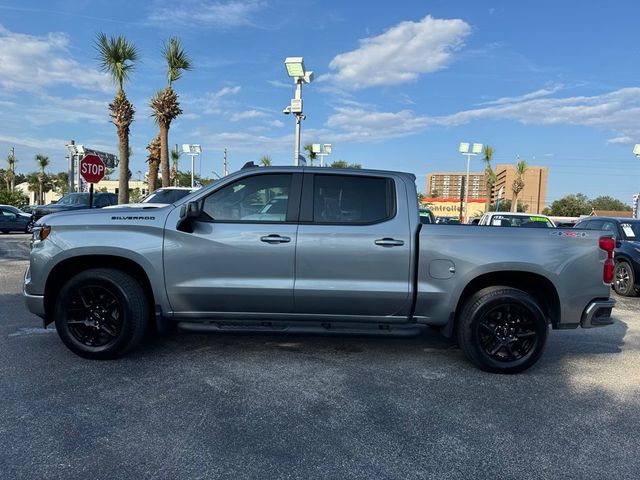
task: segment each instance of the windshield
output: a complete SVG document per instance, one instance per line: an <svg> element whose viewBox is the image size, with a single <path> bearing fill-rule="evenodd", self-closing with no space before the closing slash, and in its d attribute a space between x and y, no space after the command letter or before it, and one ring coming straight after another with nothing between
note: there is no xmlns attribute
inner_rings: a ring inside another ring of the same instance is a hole
<svg viewBox="0 0 640 480"><path fill-rule="evenodd" d="M640 221L631 221L629 222L621 223L620 227L623 233L623 237L627 240L640 241Z"/></svg>
<svg viewBox="0 0 640 480"><path fill-rule="evenodd" d="M142 203L174 203L193 192L192 190L184 189L160 189L145 197L142 201Z"/></svg>
<svg viewBox="0 0 640 480"><path fill-rule="evenodd" d="M56 204L61 205L88 205L89 201L89 193L71 193L61 198Z"/></svg>

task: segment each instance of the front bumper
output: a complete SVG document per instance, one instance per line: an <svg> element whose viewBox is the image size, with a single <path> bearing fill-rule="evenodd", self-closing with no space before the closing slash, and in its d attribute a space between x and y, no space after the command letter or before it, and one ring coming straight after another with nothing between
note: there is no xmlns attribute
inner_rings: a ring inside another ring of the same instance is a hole
<svg viewBox="0 0 640 480"><path fill-rule="evenodd" d="M612 309L615 305L615 300L611 299L600 299L591 301L584 311L581 318L580 325L584 328L590 328L604 326L613 324L613 319L611 319L611 313Z"/></svg>
<svg viewBox="0 0 640 480"><path fill-rule="evenodd" d="M30 267L25 272L23 286L23 296L26 305L29 311L34 314L44 319L46 315L45 314L45 308L44 295L34 295L27 293L26 289L27 285L30 281Z"/></svg>

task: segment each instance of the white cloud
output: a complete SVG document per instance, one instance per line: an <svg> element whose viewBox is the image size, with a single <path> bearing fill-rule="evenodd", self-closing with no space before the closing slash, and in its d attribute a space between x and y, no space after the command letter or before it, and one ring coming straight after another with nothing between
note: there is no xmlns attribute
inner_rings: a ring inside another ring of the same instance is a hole
<svg viewBox="0 0 640 480"><path fill-rule="evenodd" d="M242 0L224 2L216 1L185 0L185 1L164 2L168 5L159 7L149 15L148 20L152 25L174 28L178 25L189 27L211 27L224 28L251 25L254 14L264 7L264 2L253 0Z"/></svg>
<svg viewBox="0 0 640 480"><path fill-rule="evenodd" d="M238 94L241 90L240 86L230 87L226 86L216 92L209 92L204 95L204 102L203 102L201 98L196 99L188 98L187 103L202 105L204 103L204 113L209 114L216 114L221 113L221 107L224 97Z"/></svg>
<svg viewBox="0 0 640 480"><path fill-rule="evenodd" d="M502 97L496 100L481 103L478 105L500 105L510 103L515 103L523 101L530 100L537 98L546 97L551 95L561 90L564 87L561 85L554 85L554 86L537 90L523 95L512 97Z"/></svg>
<svg viewBox="0 0 640 480"><path fill-rule="evenodd" d="M293 85L293 83L288 83L283 81L275 80L269 80L268 83L272 86L278 88L282 88L291 89Z"/></svg>
<svg viewBox="0 0 640 480"><path fill-rule="evenodd" d="M277 137L273 137L246 132L223 132L212 134L202 133L198 132L198 136L203 139L203 143L209 146L209 150L216 149L228 148L230 152L251 152L262 151L266 153L287 151L291 146L291 135L285 135Z"/></svg>
<svg viewBox="0 0 640 480"><path fill-rule="evenodd" d="M257 110L246 110L248 111L235 112L231 114L229 118L231 122L237 122L243 120L253 119L260 118L267 116L265 112Z"/></svg>
<svg viewBox="0 0 640 480"><path fill-rule="evenodd" d="M443 68L450 63L453 52L463 46L463 39L471 33L471 27L461 19L442 20L433 18L429 15L417 22L406 21L398 24L380 35L363 39L358 49L337 55L330 63L330 69L335 71L326 77L346 89L359 89L372 86L392 85L414 81L422 74L434 72Z"/></svg>
<svg viewBox="0 0 640 480"><path fill-rule="evenodd" d="M606 132L612 132L615 136L608 143L632 143L633 138L640 138L640 87L625 88L601 95L558 98L536 98L540 96L527 94L517 97L512 97L510 103L501 103L440 116L417 115L408 109L397 112L381 112L364 108L336 108L334 114L328 119L327 126L344 139L358 142L377 141L414 134L431 127L440 126L457 126L480 120L512 120L526 124L549 125L575 125L591 127Z"/></svg>
<svg viewBox="0 0 640 480"><path fill-rule="evenodd" d="M107 91L112 90L106 75L96 70L83 65L72 59L69 49L69 37L62 33L50 33L44 36L37 36L11 32L0 26L0 63L2 70L0 77L0 88L11 91L39 91L49 86L64 84L71 85L78 88Z"/></svg>

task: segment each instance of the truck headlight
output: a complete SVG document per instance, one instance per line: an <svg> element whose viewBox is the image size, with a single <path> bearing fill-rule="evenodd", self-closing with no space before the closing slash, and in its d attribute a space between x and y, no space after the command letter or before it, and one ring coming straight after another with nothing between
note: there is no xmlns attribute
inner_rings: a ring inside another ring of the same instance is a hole
<svg viewBox="0 0 640 480"><path fill-rule="evenodd" d="M51 231L51 227L49 226L44 225L42 226L35 226L33 229L32 244L38 241L42 241L46 239L49 235Z"/></svg>

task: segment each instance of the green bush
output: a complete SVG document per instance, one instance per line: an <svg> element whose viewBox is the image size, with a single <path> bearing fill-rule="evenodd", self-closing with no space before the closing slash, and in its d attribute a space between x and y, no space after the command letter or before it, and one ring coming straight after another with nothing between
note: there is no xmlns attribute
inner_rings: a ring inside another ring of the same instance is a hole
<svg viewBox="0 0 640 480"><path fill-rule="evenodd" d="M18 208L23 208L27 206L29 202L29 198L21 192L19 191L10 192L9 190L5 189L0 189L0 204L8 205L12 205Z"/></svg>

